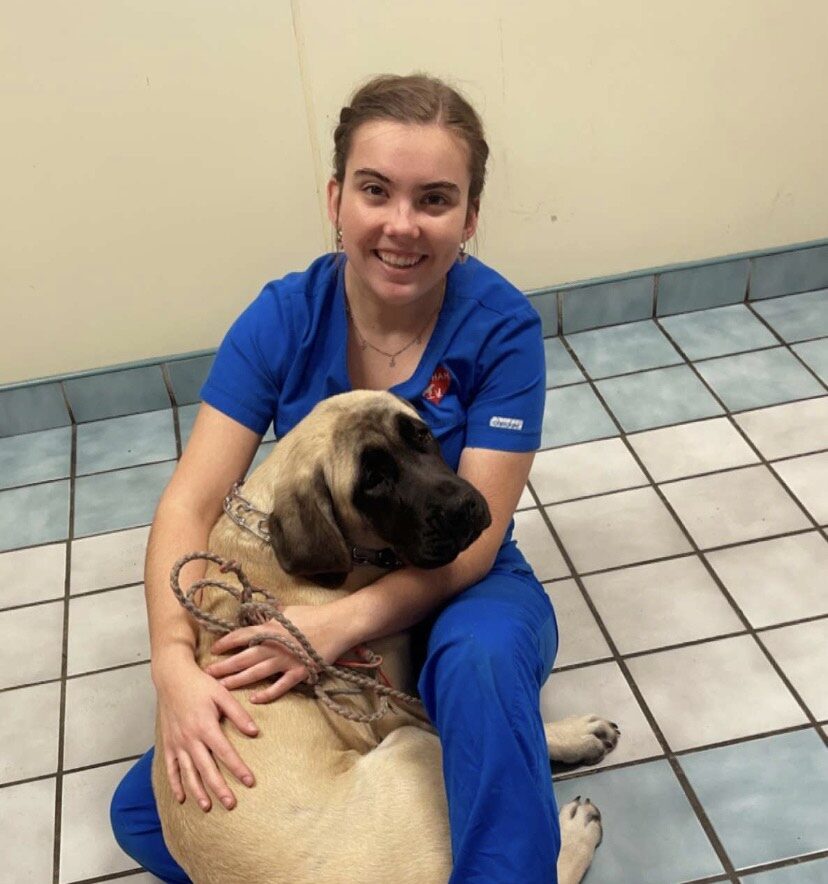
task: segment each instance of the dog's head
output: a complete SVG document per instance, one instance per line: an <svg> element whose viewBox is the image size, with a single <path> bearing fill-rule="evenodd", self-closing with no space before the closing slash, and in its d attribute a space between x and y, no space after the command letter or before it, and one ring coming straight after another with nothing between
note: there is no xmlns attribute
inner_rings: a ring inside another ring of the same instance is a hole
<svg viewBox="0 0 828 884"><path fill-rule="evenodd" d="M361 538L374 537L393 549L403 562L421 568L437 568L450 562L489 526L491 519L485 499L472 485L457 476L443 460L437 443L426 425L409 403L389 393L361 391L337 396L320 403L300 424L279 442L279 466L269 524L273 547L282 568L290 574L304 575L326 586L339 586L352 568L351 544L364 542Z"/></svg>

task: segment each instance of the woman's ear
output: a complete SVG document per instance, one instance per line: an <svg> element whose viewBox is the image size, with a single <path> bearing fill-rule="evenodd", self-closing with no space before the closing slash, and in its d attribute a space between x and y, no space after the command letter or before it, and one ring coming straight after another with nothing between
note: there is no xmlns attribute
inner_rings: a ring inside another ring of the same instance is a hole
<svg viewBox="0 0 828 884"><path fill-rule="evenodd" d="M472 238L476 232L480 205L480 200L477 198L469 202L463 234L463 240L466 241Z"/></svg>
<svg viewBox="0 0 828 884"><path fill-rule="evenodd" d="M338 225L339 213L341 198L341 184L333 177L328 181L327 188L327 208L329 220L336 228Z"/></svg>
<svg viewBox="0 0 828 884"><path fill-rule="evenodd" d="M321 585L331 588L342 585L353 566L352 558L335 518L332 498L321 468L317 468L310 480L288 481L277 493L269 520L271 543L280 565L287 574L304 576Z"/></svg>

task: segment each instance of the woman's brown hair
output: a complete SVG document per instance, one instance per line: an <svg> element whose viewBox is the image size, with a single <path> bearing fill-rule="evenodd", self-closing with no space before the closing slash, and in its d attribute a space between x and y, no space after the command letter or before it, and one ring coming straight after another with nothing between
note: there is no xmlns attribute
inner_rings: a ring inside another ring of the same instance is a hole
<svg viewBox="0 0 828 884"><path fill-rule="evenodd" d="M484 185L489 148L485 140L481 120L471 104L453 88L436 78L420 74L413 74L408 76L382 75L373 78L358 89L351 98L348 106L342 108L334 135L334 165L333 176L340 185L344 182L345 168L354 132L364 123L377 120L388 120L416 124L437 124L445 127L463 140L469 148L470 185L468 197L470 205L479 200Z"/></svg>

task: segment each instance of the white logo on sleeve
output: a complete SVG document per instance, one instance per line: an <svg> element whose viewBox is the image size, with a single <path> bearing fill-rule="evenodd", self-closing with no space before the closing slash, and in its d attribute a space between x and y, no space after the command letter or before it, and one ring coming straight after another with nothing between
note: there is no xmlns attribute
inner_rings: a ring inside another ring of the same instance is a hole
<svg viewBox="0 0 828 884"><path fill-rule="evenodd" d="M523 428L524 423L522 419L493 416L489 422L489 426L493 428L498 428L521 431Z"/></svg>

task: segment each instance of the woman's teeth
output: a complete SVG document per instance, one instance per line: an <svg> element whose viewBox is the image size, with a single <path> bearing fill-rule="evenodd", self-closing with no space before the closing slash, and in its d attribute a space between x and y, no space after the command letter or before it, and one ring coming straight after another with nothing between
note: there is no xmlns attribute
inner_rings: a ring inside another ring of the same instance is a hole
<svg viewBox="0 0 828 884"><path fill-rule="evenodd" d="M396 268L407 268L412 267L420 262L425 256L421 255L417 257L405 258L384 252L376 251L375 253L383 263Z"/></svg>

